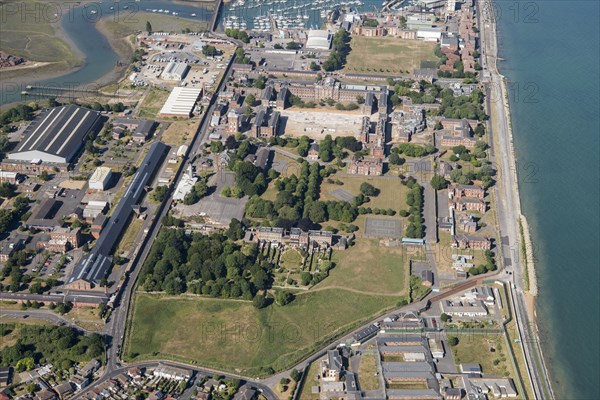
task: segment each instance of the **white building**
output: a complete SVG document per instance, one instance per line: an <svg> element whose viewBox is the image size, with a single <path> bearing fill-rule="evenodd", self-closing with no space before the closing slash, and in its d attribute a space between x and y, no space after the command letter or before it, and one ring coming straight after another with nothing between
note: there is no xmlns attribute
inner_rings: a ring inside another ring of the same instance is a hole
<svg viewBox="0 0 600 400"><path fill-rule="evenodd" d="M331 46L332 38L332 34L327 30L315 30L311 29L308 33L306 45L306 48L312 49L325 50L329 50Z"/></svg>
<svg viewBox="0 0 600 400"><path fill-rule="evenodd" d="M164 117L183 117L188 118L190 117L198 99L202 93L202 89L185 87L175 87L172 91L165 103L160 111L160 115Z"/></svg>
<svg viewBox="0 0 600 400"><path fill-rule="evenodd" d="M88 181L89 189L94 190L104 191L110 181L112 174L111 168L99 166L94 172Z"/></svg>
<svg viewBox="0 0 600 400"><path fill-rule="evenodd" d="M422 28L417 30L417 38L422 39L426 41L439 41L441 38L441 30L438 28Z"/></svg>
<svg viewBox="0 0 600 400"><path fill-rule="evenodd" d="M165 365L163 364L159 364L153 373L154 376L173 380L180 381L186 381L190 379L191 375L191 371L187 369Z"/></svg>
<svg viewBox="0 0 600 400"><path fill-rule="evenodd" d="M454 12L456 9L456 0L447 0L447 12L450 13L454 13Z"/></svg>
<svg viewBox="0 0 600 400"><path fill-rule="evenodd" d="M431 353L433 358L439 359L443 358L445 353L444 350L443 344L439 339L433 338L429 338L428 341Z"/></svg>
<svg viewBox="0 0 600 400"><path fill-rule="evenodd" d="M189 69L189 65L183 62L176 62L171 61L167 65L161 75L162 80L167 80L180 81L184 79Z"/></svg>

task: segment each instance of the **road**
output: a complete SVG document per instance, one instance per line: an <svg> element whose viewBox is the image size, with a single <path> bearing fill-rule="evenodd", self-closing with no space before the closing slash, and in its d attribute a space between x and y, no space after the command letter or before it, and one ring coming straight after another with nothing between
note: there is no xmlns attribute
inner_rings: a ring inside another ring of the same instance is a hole
<svg viewBox="0 0 600 400"><path fill-rule="evenodd" d="M72 327L87 333L90 332L76 324L68 319L54 313L46 310L32 309L27 310L3 310L0 313L0 319L24 319L29 318L33 319L46 321L58 325L63 325Z"/></svg>
<svg viewBox="0 0 600 400"><path fill-rule="evenodd" d="M535 398L539 399L553 397L549 376L545 367L538 338L535 332L533 319L527 312L522 285L523 270L520 257L520 231L518 225L521 215L520 202L518 190L518 181L510 124L507 113L509 106L502 76L497 67L497 43L494 10L492 3L488 1L483 8L483 12L478 7L478 18L481 26L482 60L489 73L487 104L493 124L487 124L491 140L493 160L498 169L498 181L494 188L495 196L497 200L497 218L501 240L498 245L504 266L510 271L513 285L509 286L510 294L513 299L514 314L528 374L532 383Z"/></svg>

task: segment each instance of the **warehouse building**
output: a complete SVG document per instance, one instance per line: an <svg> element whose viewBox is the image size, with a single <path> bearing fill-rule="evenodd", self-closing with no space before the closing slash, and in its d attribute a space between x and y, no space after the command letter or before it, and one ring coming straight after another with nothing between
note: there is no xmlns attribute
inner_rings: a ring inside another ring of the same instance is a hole
<svg viewBox="0 0 600 400"><path fill-rule="evenodd" d="M65 286L70 289L77 290L90 290L101 281L111 269L113 250L127 225L134 208L139 202L146 188L150 183L168 151L169 147L161 142L156 142L151 146L140 167L134 176L132 182L123 195L91 251L83 257L75 267Z"/></svg>
<svg viewBox="0 0 600 400"><path fill-rule="evenodd" d="M198 99L202 93L202 89L197 88L175 87L172 91L165 103L160 111L160 116L165 117L180 117L189 118L192 114Z"/></svg>
<svg viewBox="0 0 600 400"><path fill-rule="evenodd" d="M88 181L89 189L94 190L103 191L107 188L111 178L112 172L110 168L101 166L96 169Z"/></svg>
<svg viewBox="0 0 600 400"><path fill-rule="evenodd" d="M311 49L325 50L329 50L331 46L332 38L332 34L327 30L318 30L310 29L307 37L306 48Z"/></svg>
<svg viewBox="0 0 600 400"><path fill-rule="evenodd" d="M51 108L44 111L31 122L24 132L24 138L2 163L2 169L27 173L31 171L37 173L39 169L34 167L30 168L29 165L49 164L62 168L71 163L78 154L90 133L98 131L101 127L103 120L98 112L74 105Z"/></svg>
<svg viewBox="0 0 600 400"><path fill-rule="evenodd" d="M189 68L188 64L181 62L175 62L171 61L165 68L161 75L162 80L167 80L180 81L184 79L188 72Z"/></svg>

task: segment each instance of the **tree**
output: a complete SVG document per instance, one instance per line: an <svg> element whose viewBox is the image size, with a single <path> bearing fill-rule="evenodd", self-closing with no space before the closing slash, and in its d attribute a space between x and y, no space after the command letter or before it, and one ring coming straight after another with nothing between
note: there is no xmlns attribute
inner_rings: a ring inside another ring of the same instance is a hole
<svg viewBox="0 0 600 400"><path fill-rule="evenodd" d="M235 218L233 218L230 223L226 234L229 239L234 240L238 240L243 238L244 234L243 227L240 221Z"/></svg>
<svg viewBox="0 0 600 400"><path fill-rule="evenodd" d="M42 171L38 177L39 177L39 179L45 182L49 180L50 180L50 176L48 172L49 171L43 170L45 171Z"/></svg>
<svg viewBox="0 0 600 400"><path fill-rule="evenodd" d="M459 344L459 340L458 337L454 336L450 336L449 335L448 340L449 345L453 347Z"/></svg>
<svg viewBox="0 0 600 400"><path fill-rule="evenodd" d="M31 284L30 283L29 289L30 293L35 294L42 294L44 290L43 287L40 282L35 282Z"/></svg>
<svg viewBox="0 0 600 400"><path fill-rule="evenodd" d="M443 322L447 322L451 321L451 316L445 313L442 313L440 317L442 321Z"/></svg>
<svg viewBox="0 0 600 400"><path fill-rule="evenodd" d="M447 188L448 184L448 183L444 177L439 175L433 175L435 176L431 179L430 183L433 189L437 190L441 190Z"/></svg>
<svg viewBox="0 0 600 400"><path fill-rule="evenodd" d="M20 359L17 363L15 368L17 372L29 371L33 369L35 366L35 361L33 357L27 357Z"/></svg>
<svg viewBox="0 0 600 400"><path fill-rule="evenodd" d="M245 104L246 104L251 107L255 105L256 101L256 99L254 95L250 94L248 94L245 99Z"/></svg>
<svg viewBox="0 0 600 400"><path fill-rule="evenodd" d="M256 295L254 298L252 303L255 308L260 309L264 308L264 307L268 306L268 300L262 295Z"/></svg>
<svg viewBox="0 0 600 400"><path fill-rule="evenodd" d="M275 296L275 300L279 305L284 306L290 303L294 300L295 296L290 292L281 290L276 292Z"/></svg>
<svg viewBox="0 0 600 400"><path fill-rule="evenodd" d="M218 54L218 50L214 46L210 45L205 45L202 49L202 54L208 57L213 57L217 55Z"/></svg>
<svg viewBox="0 0 600 400"><path fill-rule="evenodd" d="M389 162L394 165L402 165L405 161L405 159L401 158L396 152L392 152L389 157Z"/></svg>
<svg viewBox="0 0 600 400"><path fill-rule="evenodd" d="M259 75L259 77L254 80L253 85L256 88L260 89L264 89L266 85L266 79L263 75Z"/></svg>
<svg viewBox="0 0 600 400"><path fill-rule="evenodd" d="M162 202L166 199L168 192L168 186L164 185L161 185L156 188L152 194L152 198L157 202Z"/></svg>
<svg viewBox="0 0 600 400"><path fill-rule="evenodd" d="M146 21L146 31L150 33L153 32L151 23L148 21Z"/></svg>
<svg viewBox="0 0 600 400"><path fill-rule="evenodd" d="M363 182L360 187L360 192L366 196L376 196L378 195L380 191L372 185L367 182Z"/></svg>
<svg viewBox="0 0 600 400"><path fill-rule="evenodd" d="M301 373L296 369L293 369L290 374L290 377L296 382L298 382L299 381L301 377Z"/></svg>

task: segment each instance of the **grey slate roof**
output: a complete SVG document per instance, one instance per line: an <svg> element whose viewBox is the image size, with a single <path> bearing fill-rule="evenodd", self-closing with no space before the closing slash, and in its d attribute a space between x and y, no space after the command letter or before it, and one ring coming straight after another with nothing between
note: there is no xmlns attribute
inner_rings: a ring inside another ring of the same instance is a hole
<svg viewBox="0 0 600 400"><path fill-rule="evenodd" d="M112 250L126 225L133 208L137 204L144 189L162 162L163 158L169 147L161 142L155 142L150 148L140 167L112 215L98 240L90 252L85 256L81 260L75 267L72 274L69 279L69 283L79 279L83 279L89 282L95 282L101 280L105 275L112 263Z"/></svg>
<svg viewBox="0 0 600 400"><path fill-rule="evenodd" d="M13 154L31 151L37 151L54 155L65 158L69 162L79 149L92 129L100 118L100 113L95 111L73 105L69 105L53 108L45 111L35 118L25 130L24 135L24 140L18 145Z"/></svg>

